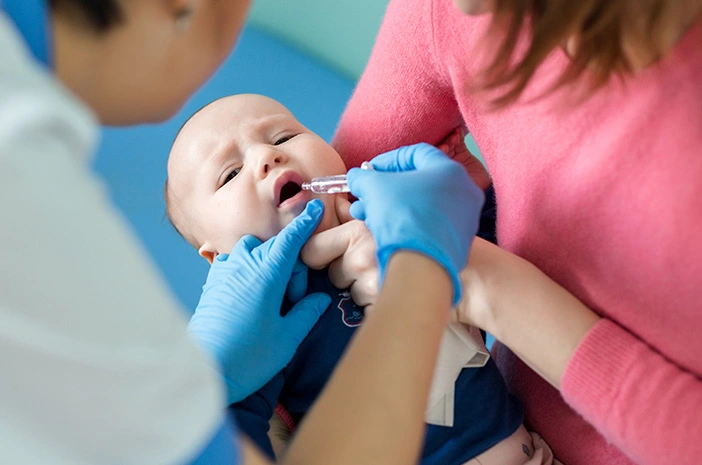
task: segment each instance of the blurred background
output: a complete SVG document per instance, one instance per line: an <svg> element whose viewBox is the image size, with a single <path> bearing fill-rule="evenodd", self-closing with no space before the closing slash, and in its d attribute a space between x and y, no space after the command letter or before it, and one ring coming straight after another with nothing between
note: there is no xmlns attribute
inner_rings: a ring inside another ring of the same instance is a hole
<svg viewBox="0 0 702 465"><path fill-rule="evenodd" d="M144 253L150 255L162 272L165 279L182 303L185 313L191 313L196 305L209 268L204 259L176 233L166 219L163 189L166 176L166 162L171 144L177 132L186 119L204 105L222 96L238 93L260 93L277 99L291 110L303 124L326 140L330 141L345 105L368 59L388 1L376 0L331 1L327 0L254 0L247 25L234 51L218 71L187 103L181 111L170 120L161 124L124 128L105 128L94 166L103 179L116 207L144 246Z"/></svg>
<svg viewBox="0 0 702 465"><path fill-rule="evenodd" d="M166 219L163 188L166 177L166 162L171 144L178 130L186 119L205 104L225 95L249 92L264 94L280 101L290 109L301 122L327 140L331 139L339 118L370 53L388 0L360 0L333 2L326 0L254 0L247 25L234 51L218 71L188 102L181 111L170 120L161 124L124 128L105 128L94 166L103 179L114 202L144 246L144 253L150 255L162 272L165 279L182 303L185 313L191 313L196 305L209 267L203 258L175 232Z"/></svg>
<svg viewBox="0 0 702 465"><path fill-rule="evenodd" d="M340 1L318 0L254 0L249 19L249 23L281 39L287 44L314 58L349 79L356 80L360 75L370 54L374 39L381 23L388 0L345 0Z"/></svg>

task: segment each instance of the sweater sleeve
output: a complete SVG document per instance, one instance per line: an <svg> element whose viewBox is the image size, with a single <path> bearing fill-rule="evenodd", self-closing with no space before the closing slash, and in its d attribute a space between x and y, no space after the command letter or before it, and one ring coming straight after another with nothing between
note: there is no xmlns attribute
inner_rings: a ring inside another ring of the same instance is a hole
<svg viewBox="0 0 702 465"><path fill-rule="evenodd" d="M702 383L699 375L684 370L665 358L644 342L610 320L601 320L586 336L577 349L565 373L562 384L562 393L567 402L589 422L640 465L656 465L665 464L688 465L698 464L702 453L702 418L699 413L699 407L702 403Z"/></svg>
<svg viewBox="0 0 702 465"><path fill-rule="evenodd" d="M448 78L435 56L433 29L433 0L391 0L387 10L367 66L346 108L332 143L349 167L356 166L380 153L417 142L426 142L435 145L441 141L456 127L464 124Z"/></svg>

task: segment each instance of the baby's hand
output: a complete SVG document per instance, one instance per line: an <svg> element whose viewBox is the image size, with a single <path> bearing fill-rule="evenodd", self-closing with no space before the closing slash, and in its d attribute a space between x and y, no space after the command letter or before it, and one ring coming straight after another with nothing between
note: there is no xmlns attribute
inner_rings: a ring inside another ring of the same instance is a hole
<svg viewBox="0 0 702 465"><path fill-rule="evenodd" d="M488 172L479 159L472 154L465 144L465 135L463 129L459 127L442 141L437 147L454 160L462 164L475 183L484 191L491 185L491 180Z"/></svg>
<svg viewBox="0 0 702 465"><path fill-rule="evenodd" d="M370 232L366 227L364 222L352 218L349 213L350 202L342 196L337 196L336 201L337 216L342 224L312 236L302 250L300 256L303 262L313 269L319 269L329 266L329 276L333 285L340 289L350 289L351 296L357 305L366 307L366 311L370 311L372 306L377 302L379 273L377 264L375 243Z"/></svg>

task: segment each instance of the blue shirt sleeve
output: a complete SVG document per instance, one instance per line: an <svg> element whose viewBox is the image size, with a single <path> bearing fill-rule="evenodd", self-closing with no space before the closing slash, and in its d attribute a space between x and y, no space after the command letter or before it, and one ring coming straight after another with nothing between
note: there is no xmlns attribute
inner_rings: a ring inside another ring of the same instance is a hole
<svg viewBox="0 0 702 465"><path fill-rule="evenodd" d="M228 411L233 415L240 430L250 438L270 459L274 459L274 454L270 440L268 436L269 422L272 416L284 384L285 379L283 373L279 373L261 389L243 400L230 406Z"/></svg>

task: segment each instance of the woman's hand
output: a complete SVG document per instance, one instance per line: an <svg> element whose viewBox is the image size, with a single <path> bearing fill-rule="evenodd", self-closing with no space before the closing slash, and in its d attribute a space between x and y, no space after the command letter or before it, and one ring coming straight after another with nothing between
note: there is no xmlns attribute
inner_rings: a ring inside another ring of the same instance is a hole
<svg viewBox="0 0 702 465"><path fill-rule="evenodd" d="M457 128L438 145L437 147L454 160L463 165L466 170L476 184L484 191L492 184L491 179L487 170L480 160L470 152L465 143L465 134L463 128Z"/></svg>
<svg viewBox="0 0 702 465"><path fill-rule="evenodd" d="M331 301L329 296L321 293L311 294L302 299L283 317L280 313L283 297L298 260L300 250L315 229L323 214L323 206L319 200L314 201L276 236L263 243L252 236L246 236L237 243L229 255L219 255L213 262L198 305L188 327L189 334L218 364L227 386L229 404L240 401L259 389L288 364L299 346Z"/></svg>
<svg viewBox="0 0 702 465"><path fill-rule="evenodd" d="M350 202L343 196L337 196L336 203L336 212L341 225L319 233L311 237L302 250L300 256L303 262L312 269L319 269L329 266L329 278L333 285L340 289L349 289L352 299L357 305L366 307L365 311L370 311L377 300L379 284L378 280L379 276L376 254L376 249L373 237L363 221L353 219L349 212Z"/></svg>

